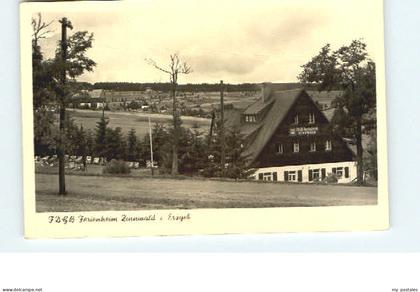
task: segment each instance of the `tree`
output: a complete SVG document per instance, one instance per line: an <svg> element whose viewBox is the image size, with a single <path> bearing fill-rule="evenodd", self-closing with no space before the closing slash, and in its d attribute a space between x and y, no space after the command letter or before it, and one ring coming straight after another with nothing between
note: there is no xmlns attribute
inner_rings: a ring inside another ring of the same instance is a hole
<svg viewBox="0 0 420 292"><path fill-rule="evenodd" d="M191 67L185 62L181 62L179 56L177 53L170 55L170 63L168 68L160 67L155 61L151 59L145 59L148 63L160 71L165 73L169 75L170 82L171 86L172 103L173 109L172 108L173 118L173 125L172 148L172 169L171 171L172 175L178 174L178 151L180 132L181 121L179 112L177 109L177 102L176 95L178 83L178 78L180 74L190 74L192 71Z"/></svg>
<svg viewBox="0 0 420 292"><path fill-rule="evenodd" d="M180 172L188 174L195 174L201 169L205 167L206 162L205 157L206 159L206 147L202 133L196 130L188 129L183 127L181 128L180 147Z"/></svg>
<svg viewBox="0 0 420 292"><path fill-rule="evenodd" d="M69 97L77 92L77 88L74 87L75 82L67 83L67 77L72 80L81 75L86 71L92 71L96 63L86 55L87 50L92 47L93 35L85 31L81 32L76 32L67 39L67 28L74 29L71 23L67 18L63 18L59 21L61 24L62 37L56 50L56 55L52 65L52 75L55 81L55 89L59 111L59 138L57 146L57 150L59 161L59 194L65 194L65 173L64 168L65 144L64 137L65 129L66 109Z"/></svg>
<svg viewBox="0 0 420 292"><path fill-rule="evenodd" d="M64 130L63 137L62 141L67 154L78 155L82 155L81 152L83 145L81 145L83 139L82 135L84 135L74 121L69 115L66 115L66 118L64 122ZM57 133L55 141L56 149L60 142L59 138L61 133Z"/></svg>
<svg viewBox="0 0 420 292"><path fill-rule="evenodd" d="M369 59L366 49L366 44L359 40L354 40L350 45L342 47L335 51L331 51L331 46L328 44L322 48L318 55L314 57L306 64L302 66L303 70L297 78L304 83L317 84L319 90L326 90L339 89L344 91L343 95L335 100L336 107L345 109L348 117L348 122L352 129L353 135L356 141L357 153L357 180L359 184L363 183L363 152L362 139L364 116L376 107L376 88L375 63Z"/></svg>
<svg viewBox="0 0 420 292"><path fill-rule="evenodd" d="M342 137L348 137L352 136L353 131L352 130L351 118L349 116L346 110L342 104L336 104L335 107L333 115L331 121L332 129L334 133Z"/></svg>
<svg viewBox="0 0 420 292"><path fill-rule="evenodd" d="M236 127L228 131L226 138L226 159L227 163L225 172L224 172L227 177L238 179L243 179L248 177L252 172L249 168L246 161L248 157L244 156L245 144L245 136L241 133L239 128Z"/></svg>
<svg viewBox="0 0 420 292"><path fill-rule="evenodd" d="M94 152L94 143L95 143L92 131L89 128L86 132L86 155L88 156L92 156Z"/></svg>
<svg viewBox="0 0 420 292"><path fill-rule="evenodd" d="M84 130L82 125L79 127L75 127L74 132L74 137L72 145L73 143L74 145L74 150L72 153L77 156L81 156L86 155L86 135L85 130Z"/></svg>
<svg viewBox="0 0 420 292"><path fill-rule="evenodd" d="M75 81L75 78L81 75L86 71L92 71L96 63L86 56L86 52L92 45L93 35L86 32L78 32L67 38L66 28L72 28L71 22L64 18L60 21L62 28L62 40L60 41L56 50L56 55L54 59L44 60L39 44L39 40L47 37L50 32L49 27L53 22L46 23L38 13L38 19L32 19L33 36L32 34L32 56L33 78L33 95L35 130L35 137L34 139L36 151L45 151L44 142L50 147L54 147L59 159L59 194L65 194L65 181L64 166L65 146L71 139L73 133L72 128L65 128L71 124L67 118L65 109L67 105L69 96L81 89L75 87L76 82L71 82L67 83L67 78ZM53 127L53 115L50 113L58 107L59 108L60 120L59 131L55 131Z"/></svg>
<svg viewBox="0 0 420 292"><path fill-rule="evenodd" d="M244 154L246 143L246 139L238 127L227 129L225 136L225 150L226 156L225 165L221 165L222 151L221 144L221 123L219 120L215 125L214 133L211 137L207 136L205 140L209 141L205 155L206 163L203 172L203 176L214 177L219 177L224 176L236 179L246 178L252 174L252 170L250 170L246 162L247 158Z"/></svg>
<svg viewBox="0 0 420 292"><path fill-rule="evenodd" d="M37 19L33 18L32 19L31 23L33 32L32 37L32 43L33 47L38 48L40 48L39 47L38 43L40 39L44 39L46 38L48 34L52 32L49 28L53 21L51 21L47 23L46 22L42 20L42 16L40 12L37 15Z"/></svg>
<svg viewBox="0 0 420 292"><path fill-rule="evenodd" d="M366 168L371 177L375 179L376 181L378 178L377 157L377 134L376 129L372 129L372 138L370 142L368 143L367 147L367 151L368 155L366 161Z"/></svg>
<svg viewBox="0 0 420 292"><path fill-rule="evenodd" d="M127 138L127 157L129 161L138 161L139 157L139 145L138 140L136 134L136 132L134 128L132 128L129 132Z"/></svg>
<svg viewBox="0 0 420 292"><path fill-rule="evenodd" d="M85 131L84 130L82 125L81 124L80 128L76 128L76 133L75 142L75 149L74 154L78 156L81 156L82 158L83 167L84 171L87 171L87 166L86 159L88 147L87 142L87 136Z"/></svg>
<svg viewBox="0 0 420 292"><path fill-rule="evenodd" d="M165 172L169 169L170 173L172 165L171 154L172 149L171 140L171 135L167 128L162 124L156 123L152 130L152 139L154 162L160 166L161 170ZM151 159L150 144L150 138L149 134L145 134L144 138L140 144L140 156L143 161Z"/></svg>
<svg viewBox="0 0 420 292"><path fill-rule="evenodd" d="M122 130L120 127L114 128L116 129L108 128L106 130L105 139L105 143L104 156L108 161L112 159L123 160L125 160L126 156L126 145L122 134Z"/></svg>
<svg viewBox="0 0 420 292"><path fill-rule="evenodd" d="M34 148L36 155L50 155L54 153L54 149L52 146L54 142L53 132L54 120L53 110L54 94L51 89L52 77L50 73L50 68L49 63L44 61L39 42L40 39L46 38L51 31L49 28L52 22L47 23L42 20L41 14L38 14L37 19L33 18L32 21L33 32L32 39L32 77L34 128Z"/></svg>
<svg viewBox="0 0 420 292"><path fill-rule="evenodd" d="M54 131L53 132L54 124L54 116L52 112L45 107L41 107L34 110L34 149L35 155L51 155L55 152Z"/></svg>
<svg viewBox="0 0 420 292"><path fill-rule="evenodd" d="M105 118L104 113L101 118L97 123L95 131L96 131L95 141L95 145L94 149L95 155L99 156L100 157L104 157L105 153L106 143L105 145L106 139L106 134L108 126L109 121Z"/></svg>

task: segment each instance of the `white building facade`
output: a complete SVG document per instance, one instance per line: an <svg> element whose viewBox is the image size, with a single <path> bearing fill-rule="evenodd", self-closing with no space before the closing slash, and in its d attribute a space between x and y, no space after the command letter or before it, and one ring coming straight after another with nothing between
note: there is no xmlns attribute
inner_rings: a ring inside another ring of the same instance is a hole
<svg viewBox="0 0 420 292"><path fill-rule="evenodd" d="M355 181L357 177L357 163L354 161L343 161L343 162L297 165L259 168L254 172L252 176L255 180L284 182L315 183L324 180L331 175L337 178L337 183L351 183Z"/></svg>

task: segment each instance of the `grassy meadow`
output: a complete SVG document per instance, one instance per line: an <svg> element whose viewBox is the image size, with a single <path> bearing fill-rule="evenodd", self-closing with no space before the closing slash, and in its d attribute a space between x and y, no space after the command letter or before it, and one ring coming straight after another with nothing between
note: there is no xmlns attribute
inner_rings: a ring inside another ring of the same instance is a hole
<svg viewBox="0 0 420 292"><path fill-rule="evenodd" d="M172 115L139 113L135 112L105 112L105 117L109 119L109 126L113 128L121 127L124 134L129 132L131 128L135 129L138 136L142 137L147 134L149 130L148 118L150 115L152 126L156 123L171 125L172 119ZM102 111L84 110L79 110L69 109L68 112L78 126L83 125L84 129L89 129L94 130L98 121L102 115ZM195 128L199 131L206 132L209 130L210 120L208 119L196 117L182 117L183 125L184 127Z"/></svg>
<svg viewBox="0 0 420 292"><path fill-rule="evenodd" d="M179 179L146 176L136 177L89 176L71 175L66 176L68 194L64 196L57 196L58 182L57 175L36 173L36 208L38 212L96 211L115 210L125 211L134 210L161 209L228 208L298 207L358 205L372 205L377 204L377 188L340 185L327 185L293 184L247 181L239 182L192 178Z"/></svg>

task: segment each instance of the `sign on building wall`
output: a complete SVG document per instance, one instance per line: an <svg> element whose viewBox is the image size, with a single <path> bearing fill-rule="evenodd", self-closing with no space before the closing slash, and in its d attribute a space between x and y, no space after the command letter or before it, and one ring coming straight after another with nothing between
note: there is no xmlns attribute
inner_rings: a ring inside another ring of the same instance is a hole
<svg viewBox="0 0 420 292"><path fill-rule="evenodd" d="M318 133L318 127L297 127L295 128L290 128L289 131L289 135L292 136L312 135L314 135Z"/></svg>

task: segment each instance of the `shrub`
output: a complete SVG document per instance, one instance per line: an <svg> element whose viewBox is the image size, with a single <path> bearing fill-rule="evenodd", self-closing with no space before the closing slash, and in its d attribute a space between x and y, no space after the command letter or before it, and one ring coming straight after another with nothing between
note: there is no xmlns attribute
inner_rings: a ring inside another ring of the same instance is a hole
<svg viewBox="0 0 420 292"><path fill-rule="evenodd" d="M131 170L125 162L121 160L117 160L113 159L103 168L103 173L108 174L129 174Z"/></svg>
<svg viewBox="0 0 420 292"><path fill-rule="evenodd" d="M221 169L219 165L212 163L211 164L203 169L200 170L200 174L205 177L221 177L222 175Z"/></svg>
<svg viewBox="0 0 420 292"><path fill-rule="evenodd" d="M325 179L325 182L328 183L336 183L338 182L338 178L336 174L330 173L329 173Z"/></svg>

